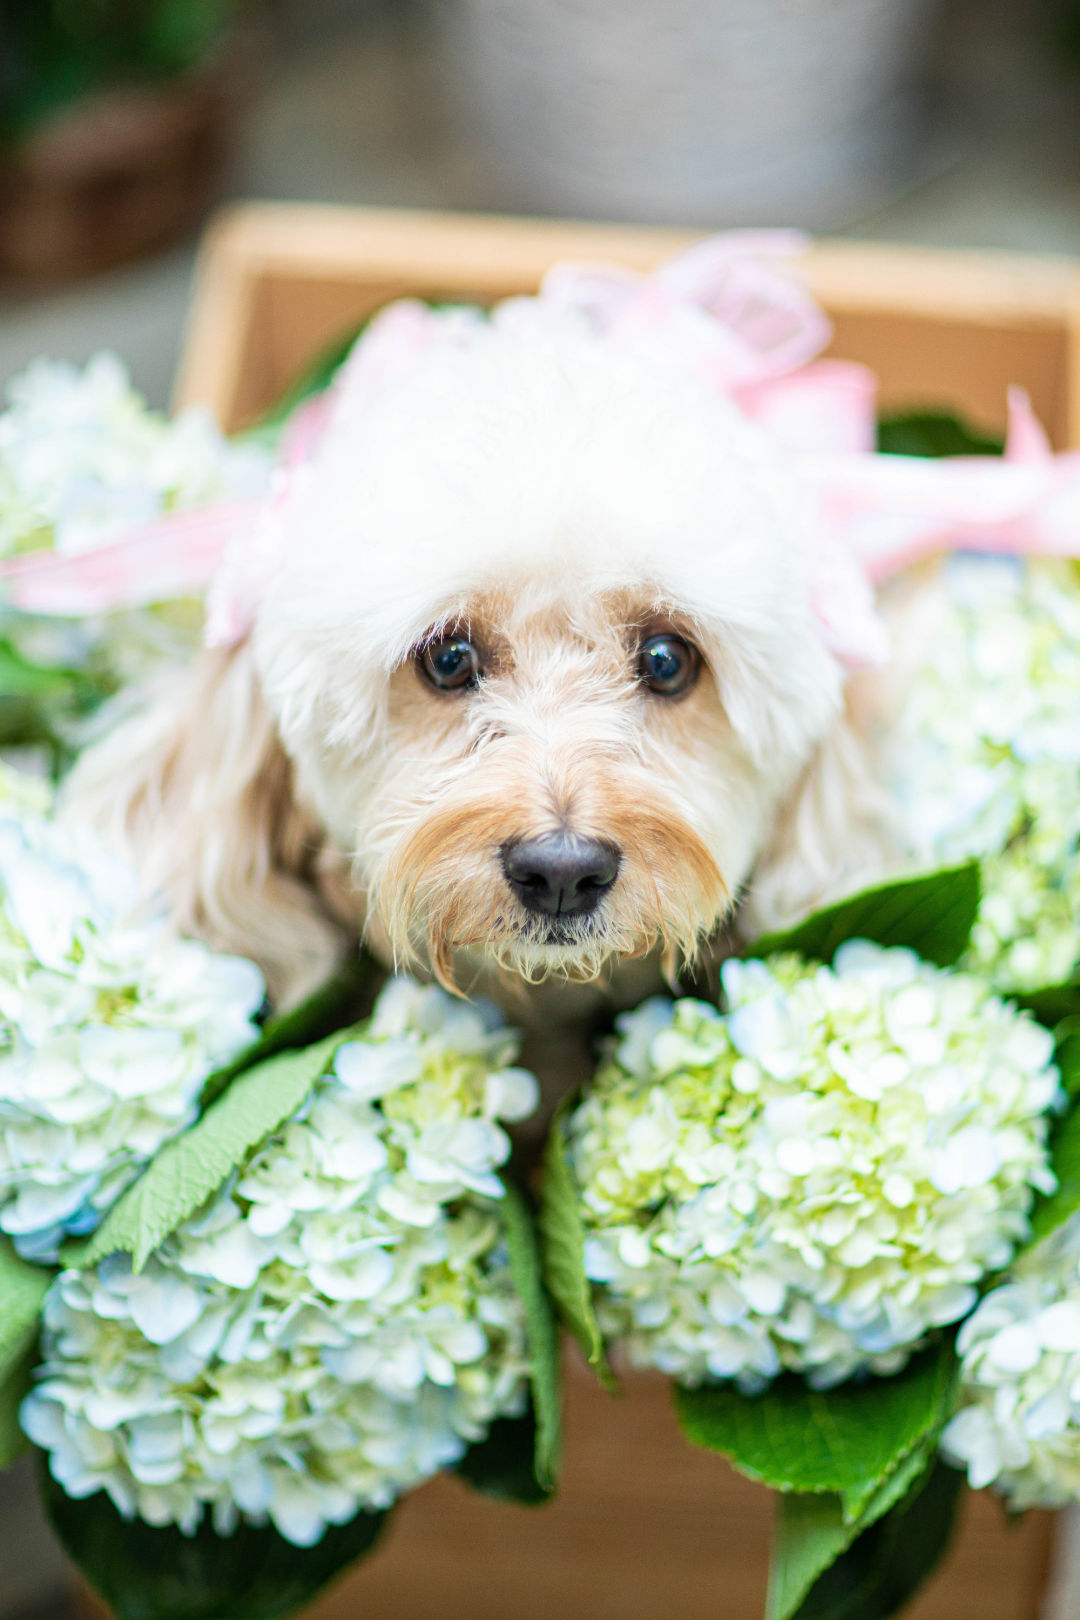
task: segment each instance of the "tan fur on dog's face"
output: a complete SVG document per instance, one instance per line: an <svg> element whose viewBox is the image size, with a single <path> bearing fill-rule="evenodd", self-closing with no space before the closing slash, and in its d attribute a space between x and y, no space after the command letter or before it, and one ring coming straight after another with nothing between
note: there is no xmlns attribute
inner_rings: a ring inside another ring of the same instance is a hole
<svg viewBox="0 0 1080 1620"><path fill-rule="evenodd" d="M752 788L707 668L686 695L671 699L652 693L637 680L636 657L643 637L669 627L693 639L693 631L646 602L615 594L579 604L520 605L492 594L474 603L458 626L481 651L489 672L474 690L439 692L411 659L391 678L385 751L357 809L356 868L369 904L368 930L403 963L419 953L445 982L469 976L464 958L492 962L531 981L553 974L593 979L612 957L637 957L659 947L669 968L691 957L728 908L731 890L744 874L751 838L730 838L740 800L752 810ZM501 856L506 846L560 831L615 847L621 857L617 877L595 911L563 923L555 940L549 920L527 911L506 881Z"/></svg>

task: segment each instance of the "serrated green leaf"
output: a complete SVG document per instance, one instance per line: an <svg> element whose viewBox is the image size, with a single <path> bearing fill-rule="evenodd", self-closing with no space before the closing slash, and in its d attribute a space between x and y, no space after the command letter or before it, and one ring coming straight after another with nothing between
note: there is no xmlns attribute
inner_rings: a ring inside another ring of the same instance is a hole
<svg viewBox="0 0 1080 1620"><path fill-rule="evenodd" d="M522 1417L496 1419L485 1438L469 1447L454 1471L474 1489L498 1500L533 1506L549 1502L551 1492L539 1483L537 1476L537 1428L532 1405Z"/></svg>
<svg viewBox="0 0 1080 1620"><path fill-rule="evenodd" d="M904 1498L931 1464L939 1435L936 1428L929 1439L919 1443L871 1494L857 1518L846 1517L841 1497L831 1493L779 1493L776 1503L776 1515L771 1550L766 1620L791 1620L816 1581L860 1535Z"/></svg>
<svg viewBox="0 0 1080 1620"><path fill-rule="evenodd" d="M915 1479L904 1498L854 1539L814 1582L793 1616L793 1620L890 1620L904 1605L939 1562L949 1544L964 1477L937 1459Z"/></svg>
<svg viewBox="0 0 1080 1620"><path fill-rule="evenodd" d="M956 1355L950 1342L943 1340L919 1353L897 1374L815 1392L797 1375L784 1375L758 1396L746 1396L727 1384L676 1390L676 1410L683 1430L694 1443L726 1455L739 1471L778 1490L838 1494L847 1518L856 1519L879 1486L941 1420L951 1397Z"/></svg>
<svg viewBox="0 0 1080 1620"><path fill-rule="evenodd" d="M200 1097L205 1111L244 1073L279 1053L307 1047L366 1017L385 974L368 954L360 951L331 979L297 1007L268 1019L256 1040L228 1065L210 1076L205 1083ZM62 1264L80 1269L101 1258L99 1233L71 1240L62 1247Z"/></svg>
<svg viewBox="0 0 1080 1620"><path fill-rule="evenodd" d="M511 1277L524 1310L530 1365L530 1381L535 1427L534 1469L537 1482L543 1491L553 1490L561 1468L562 1438L562 1407L558 1333L555 1318L542 1276L542 1263L531 1211L517 1188L508 1184L505 1196L504 1219Z"/></svg>
<svg viewBox="0 0 1080 1620"><path fill-rule="evenodd" d="M114 1252L130 1252L137 1271L180 1223L198 1210L249 1152L282 1124L300 1107L318 1078L326 1071L340 1046L359 1031L343 1030L308 1048L280 1053L241 1074L191 1129L169 1142L115 1205L89 1243L76 1254L65 1251L65 1262L89 1267Z"/></svg>
<svg viewBox="0 0 1080 1620"><path fill-rule="evenodd" d="M567 1155L563 1124L572 1099L566 1099L556 1112L550 1128L544 1154L544 1170L539 1218L545 1283L563 1319L603 1384L610 1388L616 1387L605 1357L603 1339L593 1306L591 1286L585 1272L584 1257L585 1232L579 1204L579 1195Z"/></svg>
<svg viewBox="0 0 1080 1620"><path fill-rule="evenodd" d="M69 1498L42 1468L42 1493L53 1525L64 1548L83 1575L120 1620L277 1620L307 1605L325 1585L373 1546L387 1515L360 1513L346 1525L330 1527L315 1547L296 1548L271 1528L241 1524L230 1537L217 1536L208 1520L189 1538L174 1527L155 1528L139 1520L124 1520L102 1492L80 1501Z"/></svg>
<svg viewBox="0 0 1080 1620"><path fill-rule="evenodd" d="M839 947L849 939L860 938L888 947L900 946L915 950L924 960L944 967L956 964L967 946L982 894L978 863L969 863L870 887L815 913L792 928L763 935L751 945L752 955L763 957L784 950L829 963Z"/></svg>
<svg viewBox="0 0 1080 1620"><path fill-rule="evenodd" d="M202 1092L202 1103L204 1108L217 1099L241 1073L281 1052L306 1047L367 1016L377 988L386 975L366 952L358 952L324 985L298 1006L268 1019L256 1040L231 1063L208 1078Z"/></svg>

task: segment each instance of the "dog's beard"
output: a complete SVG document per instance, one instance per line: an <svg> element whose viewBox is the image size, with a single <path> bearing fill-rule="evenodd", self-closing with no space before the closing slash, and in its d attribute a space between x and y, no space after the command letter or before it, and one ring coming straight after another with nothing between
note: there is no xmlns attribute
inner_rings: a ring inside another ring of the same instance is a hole
<svg viewBox="0 0 1080 1620"><path fill-rule="evenodd" d="M455 802L433 810L400 839L381 872L366 881L371 913L387 940L399 968L424 963L447 988L457 989L461 961L479 962L532 984L554 976L577 981L596 980L614 959L638 958L658 951L668 978L694 960L729 908L730 894L719 868L698 834L670 807L632 783L622 794L608 787L595 801L589 819L573 818L573 832L617 845L622 857L617 882L587 914L551 916L529 912L513 894L502 872L497 852L508 843L540 836L554 829L529 819L527 807L505 801Z"/></svg>

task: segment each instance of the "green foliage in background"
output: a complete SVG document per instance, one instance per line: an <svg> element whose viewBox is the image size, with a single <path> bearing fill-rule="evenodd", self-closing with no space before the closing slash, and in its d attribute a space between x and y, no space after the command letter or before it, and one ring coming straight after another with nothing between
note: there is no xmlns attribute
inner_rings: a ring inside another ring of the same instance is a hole
<svg viewBox="0 0 1080 1620"><path fill-rule="evenodd" d="M239 12L244 0L5 0L0 7L0 140L15 141L72 100L120 84L168 81L189 74L210 56Z"/></svg>

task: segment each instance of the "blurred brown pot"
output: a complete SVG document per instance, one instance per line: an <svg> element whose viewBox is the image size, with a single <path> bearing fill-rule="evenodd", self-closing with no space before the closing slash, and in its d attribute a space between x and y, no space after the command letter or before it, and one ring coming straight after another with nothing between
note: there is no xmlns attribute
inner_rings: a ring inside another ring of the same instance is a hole
<svg viewBox="0 0 1080 1620"><path fill-rule="evenodd" d="M0 157L0 271L35 280L66 280L101 270L165 246L189 233L220 194L238 114L251 78L252 52L247 44L222 56L212 69L176 84L116 87L76 101L36 127L23 141Z"/></svg>

